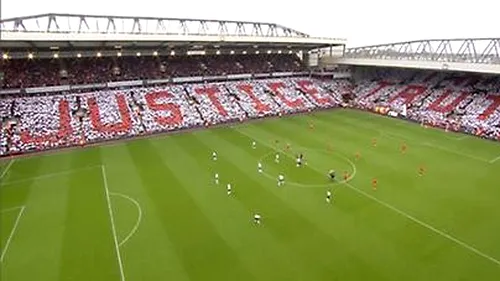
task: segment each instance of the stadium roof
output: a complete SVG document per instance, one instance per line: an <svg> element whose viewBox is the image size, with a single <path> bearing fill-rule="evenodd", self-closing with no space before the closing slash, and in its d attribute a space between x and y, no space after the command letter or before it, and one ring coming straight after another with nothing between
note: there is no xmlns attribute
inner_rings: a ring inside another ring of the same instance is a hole
<svg viewBox="0 0 500 281"><path fill-rule="evenodd" d="M351 65L395 67L436 70L471 72L477 73L500 74L500 38L470 38L468 39L445 39L412 41L388 44L369 46L349 49L345 52L343 57L335 60L337 64Z"/></svg>
<svg viewBox="0 0 500 281"><path fill-rule="evenodd" d="M43 14L31 16L4 19L0 21L0 48L7 49L40 49L53 47L62 48L94 48L120 46L125 47L152 47L159 48L168 46L173 47L183 45L215 45L222 46L245 45L300 47L304 49L311 49L332 46L345 45L345 39L311 37L307 34L288 27L273 23L201 19L166 18L64 14Z"/></svg>
<svg viewBox="0 0 500 281"><path fill-rule="evenodd" d="M421 61L458 62L462 63L487 64L500 64L500 38L471 38L467 39L445 39L423 40L411 41L352 48L346 50L345 58L373 59L400 60Z"/></svg>

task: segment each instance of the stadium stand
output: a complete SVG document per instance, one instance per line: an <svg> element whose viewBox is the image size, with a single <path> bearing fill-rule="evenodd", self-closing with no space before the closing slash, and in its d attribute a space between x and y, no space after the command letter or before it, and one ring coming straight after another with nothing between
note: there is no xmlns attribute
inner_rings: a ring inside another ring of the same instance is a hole
<svg viewBox="0 0 500 281"><path fill-rule="evenodd" d="M389 69L378 69L371 79L361 79L354 90L356 94L353 106L366 110L377 111L382 108L389 110L395 110L399 112L406 111L404 115L409 119L424 124L439 127L449 130L460 131L486 138L500 140L500 79L494 76L460 75L447 73L427 72L397 71Z"/></svg>
<svg viewBox="0 0 500 281"><path fill-rule="evenodd" d="M165 85L125 87L118 89L105 88L53 93L49 95L7 96L0 98L0 112L2 123L0 137L0 156L86 144L137 136L219 124L227 122L239 122L249 119L345 106L382 113L397 112L399 116L421 123L476 135L486 138L500 139L500 79L496 77L458 75L441 72L407 71L379 68L360 71L363 75L353 80L343 79L323 79L307 77L290 77L197 83L189 82ZM5 72L4 89L72 84L81 84L138 79L154 79L196 76L212 76L232 74L282 72L293 73L304 69L295 55L222 55L214 56L90 58L51 60L14 60L4 61Z"/></svg>
<svg viewBox="0 0 500 281"><path fill-rule="evenodd" d="M337 106L342 98L325 89L312 78L282 78L226 82L190 83L108 89L82 90L71 92L18 96L6 95L0 101L2 123L0 155L16 154L91 143L141 135L214 125L227 122L241 121L251 118L257 118ZM117 59L103 58L84 58L60 61L58 66L53 60L18 60L6 61L6 76L4 88L52 86L65 83L81 84L121 80L184 77L204 75L218 75L302 70L302 65L294 55L222 56L176 57L166 59L162 57L130 57Z"/></svg>
<svg viewBox="0 0 500 281"><path fill-rule="evenodd" d="M3 88L21 88L51 86L70 84L88 84L115 81L145 79L157 79L175 77L204 76L213 76L229 74L281 72L296 71L302 71L303 67L297 56L272 54L257 55L172 56L168 57L135 56L117 58L113 57L98 57L71 59L27 59L3 60L2 65L4 70Z"/></svg>

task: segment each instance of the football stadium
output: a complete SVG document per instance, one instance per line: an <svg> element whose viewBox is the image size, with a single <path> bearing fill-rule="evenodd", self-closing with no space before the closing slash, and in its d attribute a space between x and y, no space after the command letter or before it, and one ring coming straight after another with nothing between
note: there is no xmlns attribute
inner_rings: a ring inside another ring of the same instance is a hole
<svg viewBox="0 0 500 281"><path fill-rule="evenodd" d="M0 63L0 279L7 281L140 281L158 280L195 281L389 280L500 281L500 38L422 40L347 49L345 38L318 38L276 23L170 18L46 14L1 20Z"/></svg>

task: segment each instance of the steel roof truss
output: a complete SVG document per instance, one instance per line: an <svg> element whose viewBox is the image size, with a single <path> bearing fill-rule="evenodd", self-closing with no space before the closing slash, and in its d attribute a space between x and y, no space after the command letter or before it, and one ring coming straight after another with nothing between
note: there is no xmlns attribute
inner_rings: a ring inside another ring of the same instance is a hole
<svg viewBox="0 0 500 281"><path fill-rule="evenodd" d="M491 39L484 51L480 56L479 61L484 62L485 62L492 59L493 57L497 62L500 58L500 39Z"/></svg>
<svg viewBox="0 0 500 281"><path fill-rule="evenodd" d="M167 27L166 29L165 24L163 20L162 19L158 19L157 21L156 28L156 32L159 33L167 33Z"/></svg>
<svg viewBox="0 0 500 281"><path fill-rule="evenodd" d="M478 61L477 60L477 55L475 45L473 41L469 39L463 41L457 53L458 56L466 61L470 63Z"/></svg>
<svg viewBox="0 0 500 281"><path fill-rule="evenodd" d="M57 31L55 32L60 31L60 28L58 23L57 20L56 16L52 15L48 17L49 18L47 27L46 32ZM51 29L54 28L55 28L55 30Z"/></svg>
<svg viewBox="0 0 500 281"><path fill-rule="evenodd" d="M44 14L32 16L0 20L1 31L11 31L48 33L57 32L101 34L106 32L113 33L136 34L166 34L204 35L255 36L300 37L310 37L308 35L287 27L271 23L265 23L238 21L224 21L200 19L161 18L147 17L94 16L88 15L59 14ZM168 25L176 25L177 30L169 32Z"/></svg>
<svg viewBox="0 0 500 281"><path fill-rule="evenodd" d="M452 56L453 52L450 42L450 40L441 40L437 48L436 47L436 51L434 54L433 58L434 60L443 61L448 61L451 54Z"/></svg>

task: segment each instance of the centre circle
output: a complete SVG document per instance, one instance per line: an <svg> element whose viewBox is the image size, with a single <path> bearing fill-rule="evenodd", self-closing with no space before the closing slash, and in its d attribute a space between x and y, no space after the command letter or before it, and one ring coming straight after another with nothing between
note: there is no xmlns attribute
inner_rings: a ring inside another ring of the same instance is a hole
<svg viewBox="0 0 500 281"><path fill-rule="evenodd" d="M336 153L328 153L326 150L314 148L304 148L302 152L304 155L304 161L302 167L296 167L296 155L289 153L278 151L271 151L264 155L259 160L263 167L262 171L262 175L277 182L278 174L283 174L286 185L301 187L327 187L341 184L351 180L356 175L356 166L354 162L342 154ZM325 175L320 177L317 183L311 182L311 176L308 177L307 174L316 174L321 171ZM332 182L327 175L330 169L336 170L338 178ZM343 175L344 171L349 173L347 180L344 180ZM305 174L304 178L310 179L308 181L302 182L302 174ZM279 161L277 164L275 155L279 153ZM321 161L318 161L314 158L321 158ZM325 162L325 155L329 159Z"/></svg>

